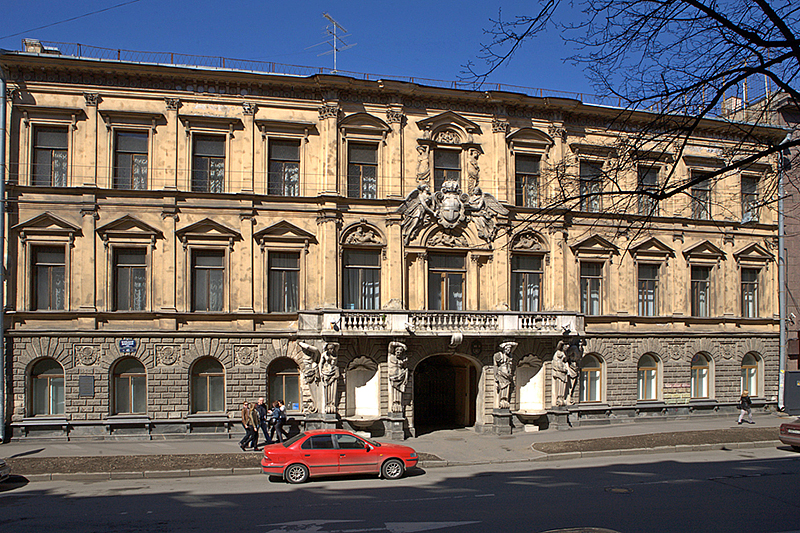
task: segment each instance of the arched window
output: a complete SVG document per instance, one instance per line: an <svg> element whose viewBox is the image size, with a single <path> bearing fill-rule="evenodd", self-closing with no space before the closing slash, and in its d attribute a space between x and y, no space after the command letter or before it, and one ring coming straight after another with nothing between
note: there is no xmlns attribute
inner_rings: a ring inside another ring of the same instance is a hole
<svg viewBox="0 0 800 533"><path fill-rule="evenodd" d="M268 390L270 406L274 400L282 400L288 410L300 410L301 406L300 395L300 379L298 365L291 359L283 357L276 360L270 365L268 374L269 384Z"/></svg>
<svg viewBox="0 0 800 533"><path fill-rule="evenodd" d="M638 400L657 400L658 366L658 362L651 354L645 354L640 359L638 365Z"/></svg>
<svg viewBox="0 0 800 533"><path fill-rule="evenodd" d="M580 402L601 402L602 362L593 355L585 355L581 362L580 381L581 390L580 391Z"/></svg>
<svg viewBox="0 0 800 533"><path fill-rule="evenodd" d="M708 398L710 394L709 390L710 372L710 361L704 354L698 353L693 357L691 364L691 398Z"/></svg>
<svg viewBox="0 0 800 533"><path fill-rule="evenodd" d="M741 368L741 388L742 392L747 391L752 398L760 394L759 385L759 360L753 353L748 353L743 357Z"/></svg>
<svg viewBox="0 0 800 533"><path fill-rule="evenodd" d="M33 367L31 373L31 382L32 400L31 407L33 416L52 415L64 414L64 370L58 362L50 358L39 360Z"/></svg>
<svg viewBox="0 0 800 533"><path fill-rule="evenodd" d="M204 357L196 362L192 368L191 377L192 389L191 393L192 401L192 413L221 412L225 409L225 378L223 366L215 359L211 357Z"/></svg>
<svg viewBox="0 0 800 533"><path fill-rule="evenodd" d="M114 367L113 376L114 414L143 414L147 412L147 396L146 371L141 362L131 356L118 361Z"/></svg>

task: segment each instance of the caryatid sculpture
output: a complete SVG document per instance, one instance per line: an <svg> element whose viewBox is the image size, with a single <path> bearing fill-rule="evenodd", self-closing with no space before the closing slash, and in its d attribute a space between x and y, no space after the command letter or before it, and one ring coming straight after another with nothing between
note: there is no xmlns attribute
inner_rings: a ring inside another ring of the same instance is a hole
<svg viewBox="0 0 800 533"><path fill-rule="evenodd" d="M338 354L339 344L334 342L327 342L320 356L319 371L322 384L325 409L325 414L334 414L337 412L336 405L336 399L338 376Z"/></svg>
<svg viewBox="0 0 800 533"><path fill-rule="evenodd" d="M396 341L389 342L388 353L388 372L391 412L398 413L402 413L402 398L406 388L408 380L407 355L407 347L404 343Z"/></svg>
<svg viewBox="0 0 800 533"><path fill-rule="evenodd" d="M499 408L504 409L510 408L510 393L513 382L513 360L512 353L518 345L516 342L509 341L499 344L499 350L493 356L495 379L499 401Z"/></svg>
<svg viewBox="0 0 800 533"><path fill-rule="evenodd" d="M570 369L566 353L565 354L566 343L560 340L557 345L556 350L553 356L552 365L552 370L554 385L553 391L554 399L553 404L556 406L563 406L567 403L567 399L570 389Z"/></svg>
<svg viewBox="0 0 800 533"><path fill-rule="evenodd" d="M303 374L310 393L310 401L306 407L305 411L309 413L314 413L318 411L317 400L318 402L320 378L319 367L320 350L314 346L298 340L298 345L303 352Z"/></svg>

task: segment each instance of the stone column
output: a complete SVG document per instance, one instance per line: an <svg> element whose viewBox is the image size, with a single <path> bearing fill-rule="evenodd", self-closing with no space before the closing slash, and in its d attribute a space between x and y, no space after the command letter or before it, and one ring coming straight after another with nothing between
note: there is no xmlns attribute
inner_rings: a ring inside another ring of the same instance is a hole
<svg viewBox="0 0 800 533"><path fill-rule="evenodd" d="M492 137L495 155L494 159L496 164L495 171L495 176L493 186L497 192L497 197L499 201L508 203L513 205L515 201L514 195L515 191L513 183L513 176L508 176L507 155L508 151L507 148L506 135L508 131L508 124L506 120L498 116L494 116L492 122Z"/></svg>
<svg viewBox="0 0 800 533"><path fill-rule="evenodd" d="M382 274L387 285L382 290L382 297L383 307L389 309L400 309L407 308L407 302L404 302L404 282L406 271L403 251L401 219L400 215L390 214L386 217L387 242L384 251L385 258L383 262L384 268Z"/></svg>
<svg viewBox="0 0 800 533"><path fill-rule="evenodd" d="M384 165L382 175L387 198L403 198L405 194L405 185L403 135L403 127L406 116L402 113L402 104L394 104L386 111L387 121L391 129L387 135L385 143L385 155L383 159Z"/></svg>
<svg viewBox="0 0 800 533"><path fill-rule="evenodd" d="M97 185L98 143L98 114L97 109L100 98L100 95L96 93L84 93L87 117L86 130L84 133L84 138L90 148L84 151L84 160L79 162L80 175L81 175L79 182L84 186L93 187Z"/></svg>
<svg viewBox="0 0 800 533"><path fill-rule="evenodd" d="M250 314L254 313L253 272L254 268L254 248L253 229L255 222L255 213L253 209L247 209L240 214L242 241L237 247L237 253L232 254L232 258L237 258L232 262L232 284L234 304L238 304L237 312ZM239 329L252 331L254 327L253 318L240 317L238 321Z"/></svg>
<svg viewBox="0 0 800 533"><path fill-rule="evenodd" d="M177 279L176 275L177 263L177 252L180 245L176 236L177 225L179 219L177 207L173 197L171 205L163 205L161 216L164 221L164 239L154 253L152 265L158 265L158 271L156 291L157 301L160 305L160 312L173 314L177 313ZM159 325L160 329L177 329L177 320L173 318L162 318Z"/></svg>
<svg viewBox="0 0 800 533"><path fill-rule="evenodd" d="M255 117L258 108L256 104L251 102L242 102L244 121L244 138L246 145L242 159L241 188L241 192L254 192L255 170L255 146L257 129L255 123ZM229 188L233 193L233 190Z"/></svg>
<svg viewBox="0 0 800 533"><path fill-rule="evenodd" d="M319 242L319 254L316 270L319 276L320 284L319 288L320 306L325 309L334 309L338 307L338 298L339 276L338 231L341 221L338 211L333 206L321 209L318 213L317 219Z"/></svg>
<svg viewBox="0 0 800 533"><path fill-rule="evenodd" d="M181 105L180 99L175 98L165 98L167 121L165 138L161 141L162 154L161 159L163 169L158 177L160 183L163 183L163 188L170 190L177 190L178 186L179 153L180 139L178 111Z"/></svg>
<svg viewBox="0 0 800 533"><path fill-rule="evenodd" d="M338 174L338 149L337 121L339 110L338 102L327 102L318 108L321 146L321 169L320 184L318 194L323 195L337 195L339 190L337 178Z"/></svg>
<svg viewBox="0 0 800 533"><path fill-rule="evenodd" d="M96 313L97 283L97 255L96 222L99 217L94 195L84 195L82 200L81 215L81 225L82 237L77 240L77 245L73 250L73 260L71 264L70 277L75 283L76 290L72 294L72 299L78 303L78 312L83 313ZM79 327L87 329L95 329L95 315L86 316L79 316Z"/></svg>

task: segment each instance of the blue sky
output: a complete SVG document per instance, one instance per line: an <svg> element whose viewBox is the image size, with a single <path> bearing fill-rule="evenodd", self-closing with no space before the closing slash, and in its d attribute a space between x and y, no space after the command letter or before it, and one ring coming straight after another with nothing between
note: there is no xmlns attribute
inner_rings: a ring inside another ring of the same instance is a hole
<svg viewBox="0 0 800 533"><path fill-rule="evenodd" d="M0 18L0 48L18 51L24 38L142 51L165 52L267 61L306 66L333 67L333 56L319 54L330 49L329 43L314 46L331 38L325 33L329 23L321 14L327 12L349 31L344 40L356 46L337 54L338 70L393 76L410 76L443 80L456 80L464 64L470 60L481 66L477 58L481 43L488 39L483 33L502 5L505 18L536 3L517 1L498 2L430 1L315 1L159 0L95 0L55 2L51 0L4 1ZM592 92L581 68L564 61L571 52L554 29L536 40L527 44L514 59L491 76L490 82L571 92ZM87 16L80 16L100 10L105 11ZM65 22L37 29L61 21Z"/></svg>

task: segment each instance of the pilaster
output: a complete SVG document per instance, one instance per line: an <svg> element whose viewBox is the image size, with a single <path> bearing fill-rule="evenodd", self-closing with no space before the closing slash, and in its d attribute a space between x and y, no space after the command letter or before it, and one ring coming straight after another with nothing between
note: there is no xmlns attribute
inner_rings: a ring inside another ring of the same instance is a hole
<svg viewBox="0 0 800 533"><path fill-rule="evenodd" d="M241 192L253 192L255 179L255 146L257 129L255 123L255 116L259 107L255 103L249 102L243 102L242 106L244 118L244 138L247 144L245 151L242 155Z"/></svg>
<svg viewBox="0 0 800 533"><path fill-rule="evenodd" d="M181 101L176 98L172 98L166 97L165 101L167 118L166 123L166 133L162 148L163 175L158 177L163 181L163 188L171 190L177 190L178 186L178 175L180 151L179 126L178 111L181 106Z"/></svg>
<svg viewBox="0 0 800 533"><path fill-rule="evenodd" d="M78 182L85 186L91 187L96 186L97 182L98 146L98 104L100 100L100 95L96 93L84 93L87 119L86 124L86 130L84 134L87 144L90 148L84 151L84 159L79 164L79 178Z"/></svg>
<svg viewBox="0 0 800 533"><path fill-rule="evenodd" d="M320 182L318 194L323 195L335 195L339 194L339 185L337 179L338 171L337 122L339 111L338 103L328 101L318 108L319 116L319 123L321 143L321 159L322 165Z"/></svg>
<svg viewBox="0 0 800 533"><path fill-rule="evenodd" d="M402 111L402 105L393 105L386 111L387 121L391 129L387 136L385 142L385 155L383 159L385 165L382 176L386 184L386 194L388 198L405 198L405 178L403 154L404 154L403 129L406 118Z"/></svg>
<svg viewBox="0 0 800 533"><path fill-rule="evenodd" d="M318 266L320 285L319 292L321 309L333 309L338 308L338 288L340 284L339 274L340 266L338 251L338 231L341 224L340 213L333 207L319 210L317 218L320 254Z"/></svg>

